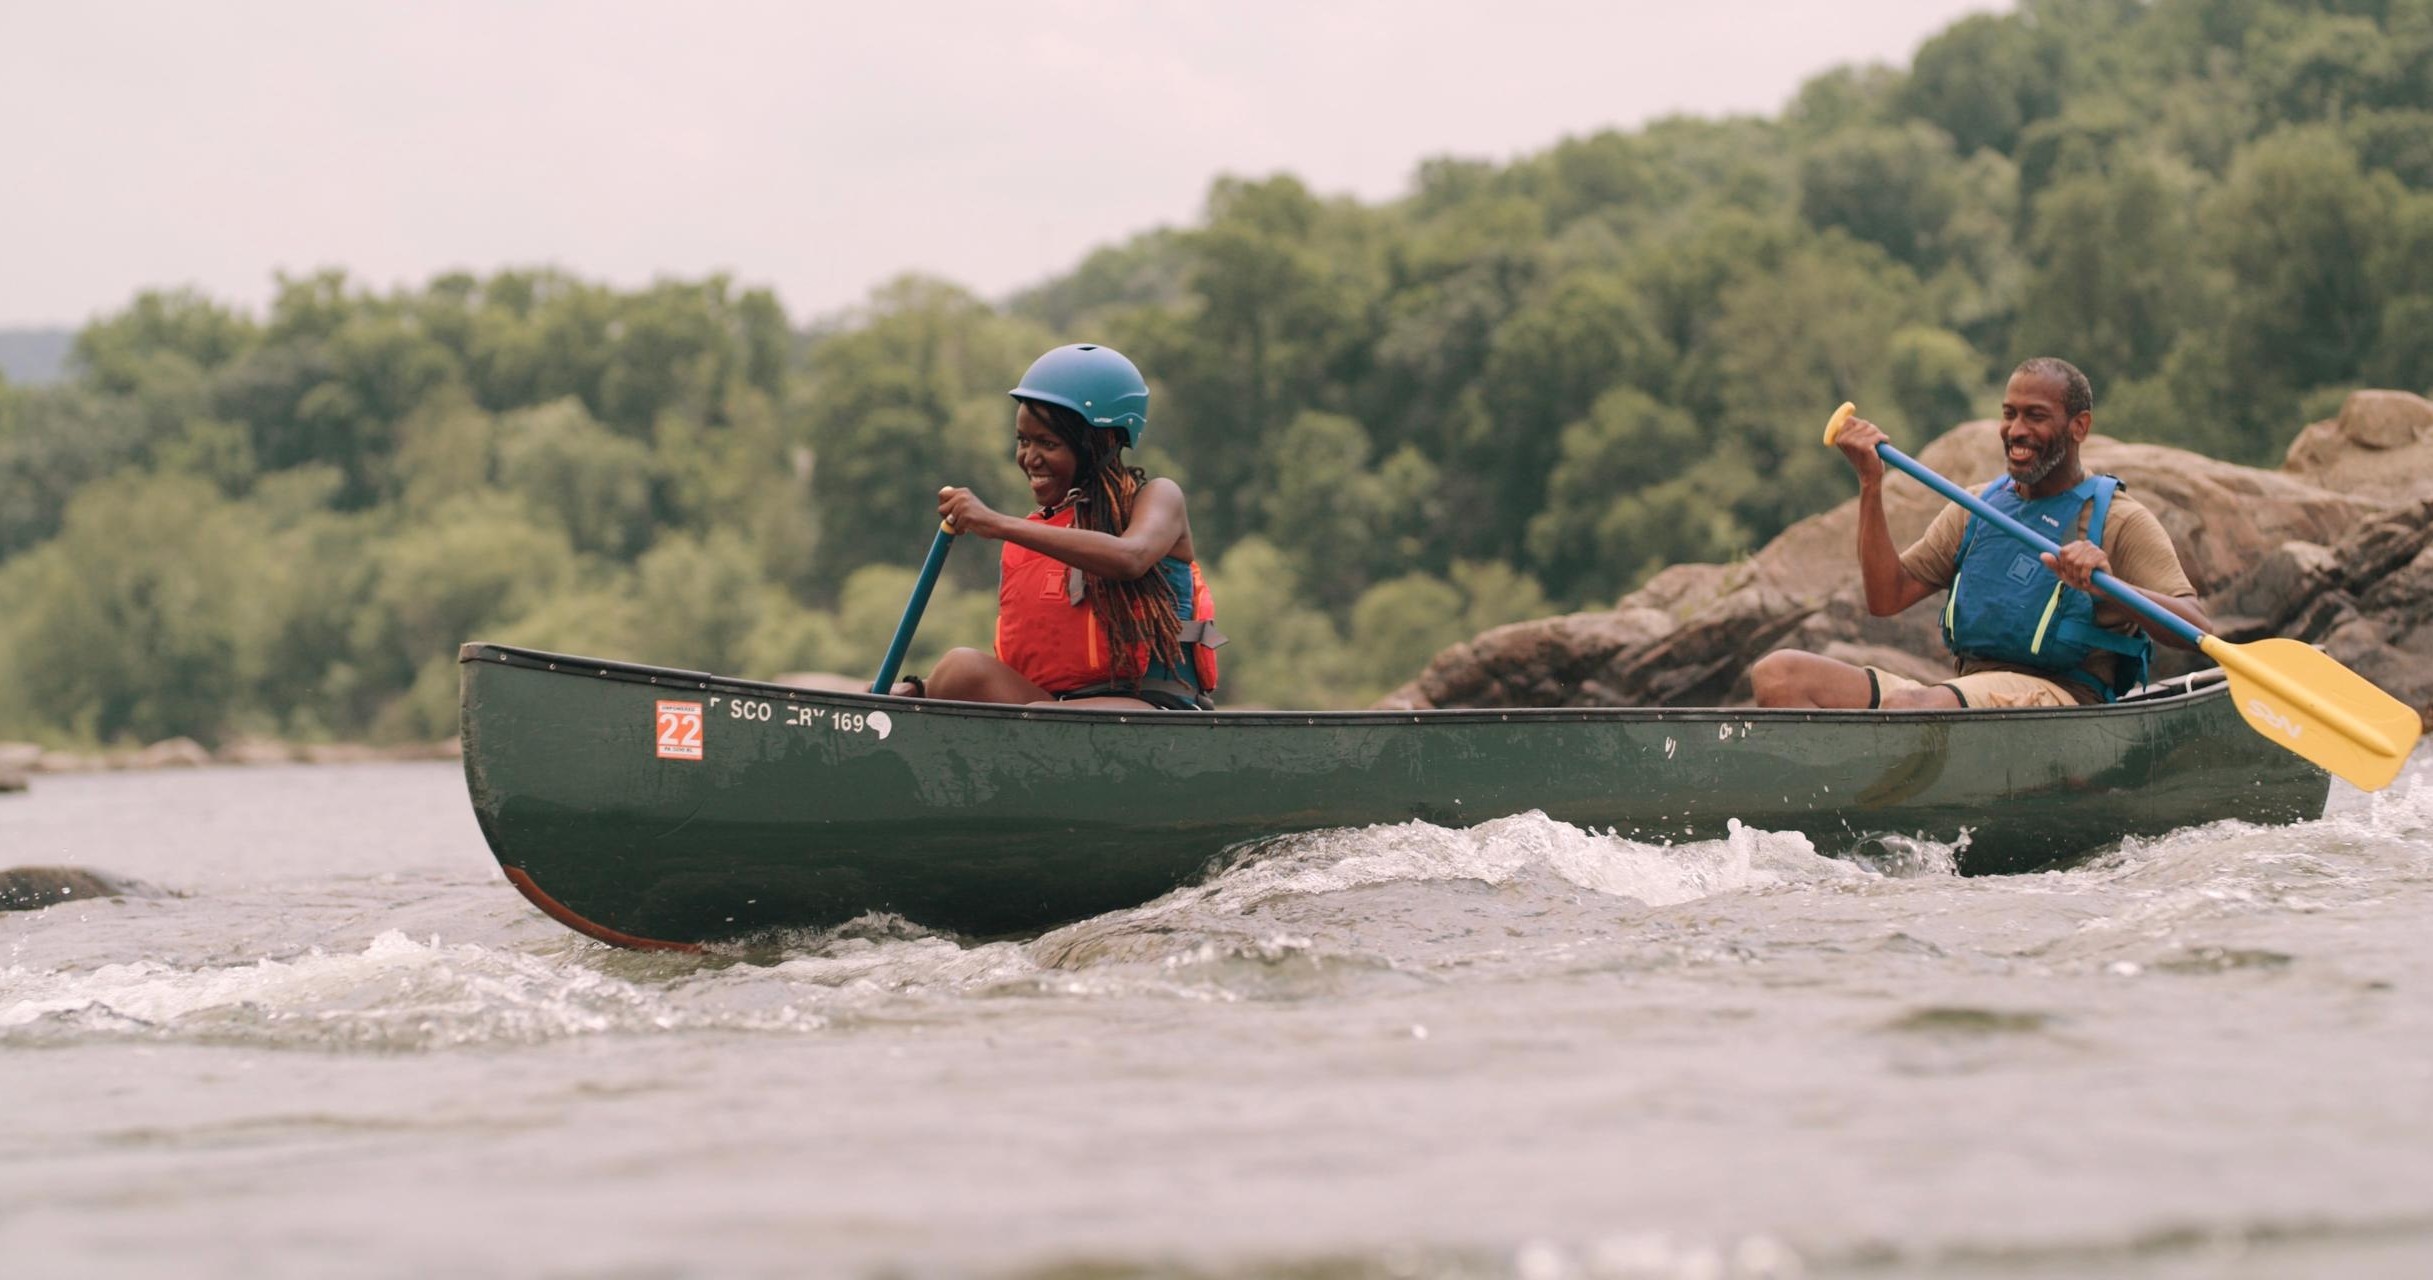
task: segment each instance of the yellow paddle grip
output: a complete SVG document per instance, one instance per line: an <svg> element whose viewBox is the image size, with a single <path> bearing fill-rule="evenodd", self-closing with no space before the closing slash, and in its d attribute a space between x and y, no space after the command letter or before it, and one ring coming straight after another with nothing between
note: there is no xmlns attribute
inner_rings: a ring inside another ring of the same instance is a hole
<svg viewBox="0 0 2433 1280"><path fill-rule="evenodd" d="M1853 415L1855 411L1855 404L1851 402L1844 402L1833 412L1824 429L1823 443L1829 446L1833 445L1841 429Z"/></svg>

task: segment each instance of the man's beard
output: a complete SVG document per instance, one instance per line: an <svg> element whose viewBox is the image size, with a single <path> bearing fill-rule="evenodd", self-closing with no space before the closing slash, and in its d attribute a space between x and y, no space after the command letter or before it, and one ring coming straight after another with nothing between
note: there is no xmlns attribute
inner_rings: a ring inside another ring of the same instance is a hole
<svg viewBox="0 0 2433 1280"><path fill-rule="evenodd" d="M2069 439L2065 434L2054 438L2029 464L2026 473L2013 471L2014 484L2021 488L2033 487L2049 476L2067 457Z"/></svg>

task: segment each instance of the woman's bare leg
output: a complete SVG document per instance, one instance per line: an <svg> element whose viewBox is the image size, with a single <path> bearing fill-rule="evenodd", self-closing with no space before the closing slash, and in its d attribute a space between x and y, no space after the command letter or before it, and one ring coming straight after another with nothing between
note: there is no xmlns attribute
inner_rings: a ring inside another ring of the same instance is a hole
<svg viewBox="0 0 2433 1280"><path fill-rule="evenodd" d="M955 648L944 655L926 679L925 697L934 699L1014 704L1051 700L1053 696L993 655L973 648ZM898 693L910 692L899 685Z"/></svg>
<svg viewBox="0 0 2433 1280"><path fill-rule="evenodd" d="M1159 709L1144 700L1118 696L1102 696L1061 701L991 654L971 648L956 648L945 654L926 679L925 697L935 699L1077 708ZM909 687L898 685L897 694L909 694Z"/></svg>

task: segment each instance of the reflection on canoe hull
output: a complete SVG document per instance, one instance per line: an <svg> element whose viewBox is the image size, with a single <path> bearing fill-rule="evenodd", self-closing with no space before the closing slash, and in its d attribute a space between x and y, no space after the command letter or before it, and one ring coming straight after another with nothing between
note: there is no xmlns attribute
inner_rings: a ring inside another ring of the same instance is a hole
<svg viewBox="0 0 2433 1280"><path fill-rule="evenodd" d="M667 669L473 643L461 652L464 765L479 823L511 880L555 919L620 946L691 945L775 929L832 925L875 910L974 936L1025 933L1145 901L1188 881L1229 848L1290 832L1415 820L1458 827L1526 811L1646 840L1715 838L1731 818L1760 829L1804 832L1829 855L1891 833L1967 843L1960 857L1967 873L2019 872L2118 842L2223 818L2282 823L2321 815L2329 776L2248 731L2218 684L2115 706L2074 710L1814 713L1736 709L1562 709L1505 711L1124 713L981 706L809 691Z"/></svg>

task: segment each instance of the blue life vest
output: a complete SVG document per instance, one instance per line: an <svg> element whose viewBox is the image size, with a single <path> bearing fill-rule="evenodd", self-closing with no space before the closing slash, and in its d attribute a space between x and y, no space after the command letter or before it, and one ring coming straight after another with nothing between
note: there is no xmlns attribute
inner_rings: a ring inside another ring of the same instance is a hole
<svg viewBox="0 0 2433 1280"><path fill-rule="evenodd" d="M2095 598L2063 583L2029 546L1971 515L1965 530L1943 619L1943 636L1955 655L2052 672L2097 690L2107 702L2145 681L2152 645L2143 634L2126 635L2095 625ZM1991 506L2059 544L2068 542L2078 514L2092 503L2085 539L2101 548L2111 502L2120 482L2113 476L2092 476L2066 492L2033 501L2022 498L2006 475L1986 486L1979 495ZM2099 649L2119 655L2109 688L2082 664Z"/></svg>

